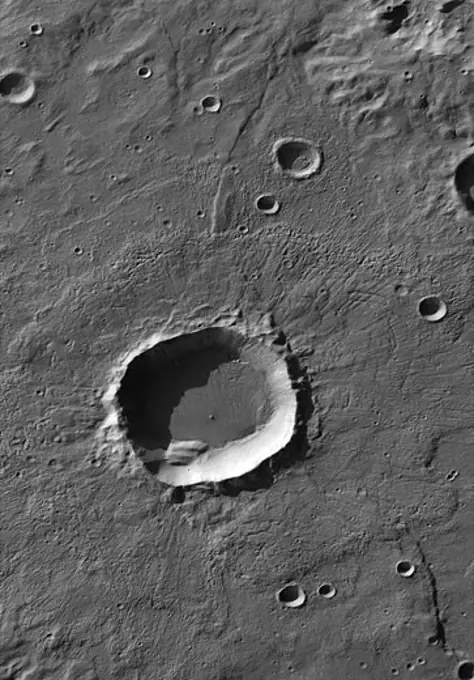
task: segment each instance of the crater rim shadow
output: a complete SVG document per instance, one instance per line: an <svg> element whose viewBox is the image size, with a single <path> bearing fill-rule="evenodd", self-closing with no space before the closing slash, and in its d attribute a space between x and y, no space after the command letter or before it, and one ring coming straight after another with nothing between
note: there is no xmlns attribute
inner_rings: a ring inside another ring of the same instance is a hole
<svg viewBox="0 0 474 680"><path fill-rule="evenodd" d="M463 205L469 213L474 214L474 199L471 193L474 188L474 154L471 154L464 158L457 166L454 173L454 187Z"/></svg>
<svg viewBox="0 0 474 680"><path fill-rule="evenodd" d="M385 35L392 35L399 31L403 23L409 16L409 10L410 4L408 0L404 0L401 4L393 5L381 13L380 18L382 21L386 22L384 29Z"/></svg>

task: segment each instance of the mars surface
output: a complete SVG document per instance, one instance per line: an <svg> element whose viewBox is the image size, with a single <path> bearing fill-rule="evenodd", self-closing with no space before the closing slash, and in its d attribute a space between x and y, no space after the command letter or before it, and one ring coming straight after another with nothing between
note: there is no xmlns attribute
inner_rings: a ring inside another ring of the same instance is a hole
<svg viewBox="0 0 474 680"><path fill-rule="evenodd" d="M48 1L4 0L0 5L0 203L2 420L0 446L0 680L377 680L394 677L427 680L471 680L474 676L474 19L472 0L306 0Z"/></svg>

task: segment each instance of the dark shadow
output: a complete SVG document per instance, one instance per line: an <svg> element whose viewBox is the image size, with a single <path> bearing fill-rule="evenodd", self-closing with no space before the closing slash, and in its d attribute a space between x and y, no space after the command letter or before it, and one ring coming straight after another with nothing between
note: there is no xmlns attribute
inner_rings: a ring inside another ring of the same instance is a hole
<svg viewBox="0 0 474 680"><path fill-rule="evenodd" d="M418 308L419 314L423 317L428 317L434 315L438 313L440 309L442 304L440 300L437 296L429 296L422 299L419 303Z"/></svg>
<svg viewBox="0 0 474 680"><path fill-rule="evenodd" d="M289 374L297 391L297 423L293 437L286 447L272 458L269 462L274 473L277 474L281 471L293 466L297 463L305 460L309 447L307 432L308 428L307 425L314 411L314 407L311 384L306 369L300 365L297 356L291 353L287 358L287 363Z"/></svg>
<svg viewBox="0 0 474 680"><path fill-rule="evenodd" d="M407 19L409 14L409 2L407 1L401 4L390 7L380 15L381 19L387 23L384 28L385 34L390 35L396 33L401 27L403 21Z"/></svg>
<svg viewBox="0 0 474 680"><path fill-rule="evenodd" d="M449 0L446 2L444 2L439 11L442 13L446 13L447 14L449 13L458 7L463 4L464 0Z"/></svg>
<svg viewBox="0 0 474 680"><path fill-rule="evenodd" d="M19 88L24 87L24 83L25 79L22 73L16 72L10 72L0 79L0 96L8 96L15 92Z"/></svg>
<svg viewBox="0 0 474 680"><path fill-rule="evenodd" d="M318 42L321 24L324 18L324 14L323 10L319 10L319 16L314 17L302 25L297 27L297 30L291 50L293 56L297 56L304 55L314 47Z"/></svg>
<svg viewBox="0 0 474 680"><path fill-rule="evenodd" d="M184 487L176 487L172 489L170 496L170 502L174 504L181 504L184 502L185 498L185 492L183 488Z"/></svg>
<svg viewBox="0 0 474 680"><path fill-rule="evenodd" d="M461 680L472 680L474 677L474 662L470 660L463 660L458 664L457 671L457 677Z"/></svg>
<svg viewBox="0 0 474 680"><path fill-rule="evenodd" d="M454 184L456 191L464 206L469 212L474 213L474 199L472 194L474 194L474 155L470 155L458 164L454 174Z"/></svg>
<svg viewBox="0 0 474 680"><path fill-rule="evenodd" d="M173 412L189 389L205 386L208 382L211 373L223 364L238 357L233 347L219 343L211 328L195 333L184 335L160 343L135 358L129 365L118 390L117 399L121 412L122 420L121 424L132 443L147 450L166 449L171 441L170 423ZM149 463L152 468L160 463Z"/></svg>

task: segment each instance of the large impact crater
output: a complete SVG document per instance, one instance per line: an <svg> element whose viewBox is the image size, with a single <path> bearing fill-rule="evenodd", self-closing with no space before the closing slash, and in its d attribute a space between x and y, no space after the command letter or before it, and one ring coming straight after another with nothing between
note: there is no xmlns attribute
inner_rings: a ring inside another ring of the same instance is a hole
<svg viewBox="0 0 474 680"><path fill-rule="evenodd" d="M221 326L211 326L191 332L177 334L150 342L128 361L116 386L113 402L117 426L128 440L137 456L149 470L155 472L160 480L172 486L187 486L204 482L218 482L244 475L258 467L261 463L286 447L295 432L297 408L297 401L283 348L276 346L266 338L250 337L235 329Z"/></svg>

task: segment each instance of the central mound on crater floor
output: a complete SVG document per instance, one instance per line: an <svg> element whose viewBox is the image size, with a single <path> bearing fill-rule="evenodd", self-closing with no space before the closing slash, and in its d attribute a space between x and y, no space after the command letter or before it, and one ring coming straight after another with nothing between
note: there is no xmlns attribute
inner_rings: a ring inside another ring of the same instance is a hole
<svg viewBox="0 0 474 680"><path fill-rule="evenodd" d="M175 336L158 342L133 358L127 366L116 395L116 405L120 412L120 422L136 453L150 470L156 471L160 480L174 486L186 486L202 482L217 482L243 475L258 467L263 461L282 450L291 439L295 429L297 402L285 359L270 346L255 338L248 338L234 330L224 327L211 327Z"/></svg>

